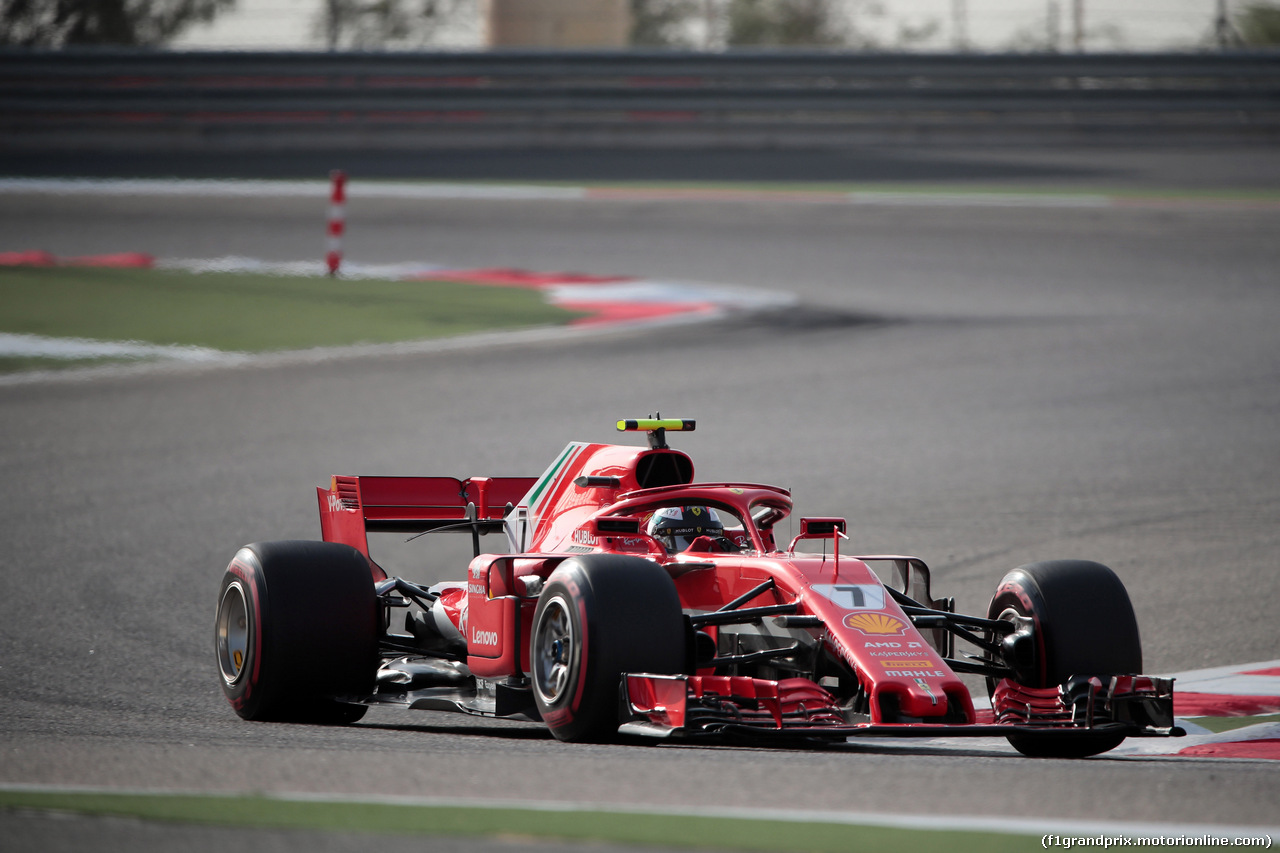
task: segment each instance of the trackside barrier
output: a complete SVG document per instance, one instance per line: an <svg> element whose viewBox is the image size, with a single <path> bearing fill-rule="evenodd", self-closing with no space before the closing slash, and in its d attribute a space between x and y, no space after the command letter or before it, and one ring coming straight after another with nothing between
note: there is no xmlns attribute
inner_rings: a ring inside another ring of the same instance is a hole
<svg viewBox="0 0 1280 853"><path fill-rule="evenodd" d="M1177 54L994 55L869 54L804 51L701 53L653 52L297 53L183 53L75 50L48 52L0 51L0 149L271 150L592 147L815 147L867 142L987 142L1129 140L1172 142L1229 140L1274 141L1280 137L1280 52Z"/></svg>

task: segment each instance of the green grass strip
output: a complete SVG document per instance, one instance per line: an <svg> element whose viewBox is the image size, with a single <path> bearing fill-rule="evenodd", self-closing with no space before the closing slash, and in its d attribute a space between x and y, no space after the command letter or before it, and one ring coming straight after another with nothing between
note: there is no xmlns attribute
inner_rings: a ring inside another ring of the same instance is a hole
<svg viewBox="0 0 1280 853"><path fill-rule="evenodd" d="M1031 836L979 831L898 829L859 825L670 815L504 808L456 807L284 800L265 797L36 792L0 792L0 808L64 812L188 824L434 836L481 836L499 838L528 838L549 841L598 842L683 848L808 853L877 853L884 850L980 849L987 853L1023 853L1040 840Z"/></svg>
<svg viewBox="0 0 1280 853"><path fill-rule="evenodd" d="M539 292L518 288L490 287L455 282L364 280L234 273L192 273L180 271L52 267L0 267L0 332L195 346L231 351L261 352L368 343L385 343L445 337L475 332L566 323L577 315L547 304Z"/></svg>
<svg viewBox="0 0 1280 853"><path fill-rule="evenodd" d="M433 836L479 836L492 838L641 845L693 850L704 849L806 853L878 853L885 850L911 851L972 849L992 853L1021 853L1040 846L1041 837L1030 833L953 829L905 829L862 824L619 812L295 800L256 796L0 791L0 809L41 811L130 818L171 823L251 828ZM1209 850L1204 846L1187 846L1184 850Z"/></svg>

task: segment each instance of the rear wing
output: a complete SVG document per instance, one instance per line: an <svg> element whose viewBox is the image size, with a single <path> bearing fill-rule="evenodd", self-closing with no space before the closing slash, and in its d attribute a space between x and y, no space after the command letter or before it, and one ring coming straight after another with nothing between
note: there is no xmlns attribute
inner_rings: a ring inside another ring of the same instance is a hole
<svg viewBox="0 0 1280 853"><path fill-rule="evenodd" d="M480 534L503 531L503 518L529 491L537 481L537 477L475 477L464 480L447 477L333 476L329 489L317 488L323 541L347 544L368 555L367 531L415 533L446 529L472 533L477 554Z"/></svg>

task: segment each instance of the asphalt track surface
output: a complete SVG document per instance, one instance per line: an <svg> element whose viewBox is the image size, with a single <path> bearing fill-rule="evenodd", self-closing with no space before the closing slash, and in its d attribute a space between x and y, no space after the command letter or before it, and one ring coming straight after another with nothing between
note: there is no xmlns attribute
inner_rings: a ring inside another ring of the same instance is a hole
<svg viewBox="0 0 1280 853"><path fill-rule="evenodd" d="M380 711L348 729L240 722L220 697L210 649L219 575L238 544L266 538L319 538L313 490L333 473L538 474L569 439L614 440L613 421L654 411L698 419L699 430L674 442L693 455L700 478L773 482L793 489L799 514L848 516L855 550L917 553L934 567L936 591L956 595L961 611L981 611L1005 570L1037 559L1075 557L1108 562L1128 585L1142 629L1146 670L1156 673L1280 658L1277 563L1280 504L1280 212L1200 204L1103 209L856 206L668 201L348 201L348 255L359 260L556 269L744 285L795 292L800 306L784 313L560 343L276 367L203 370L0 388L0 521L5 551L0 616L0 782L153 789L310 792L853 811L1274 825L1280 774L1275 762L1152 759L1028 760L981 740L961 752L855 744L822 750L558 744L540 727L423 713ZM130 250L170 257L248 256L281 261L315 256L321 244L324 206L304 200L59 197L0 195L2 247L71 255ZM419 580L462 577L466 544L439 535L408 545L374 542L393 570ZM1257 181L1276 189L1273 162Z"/></svg>

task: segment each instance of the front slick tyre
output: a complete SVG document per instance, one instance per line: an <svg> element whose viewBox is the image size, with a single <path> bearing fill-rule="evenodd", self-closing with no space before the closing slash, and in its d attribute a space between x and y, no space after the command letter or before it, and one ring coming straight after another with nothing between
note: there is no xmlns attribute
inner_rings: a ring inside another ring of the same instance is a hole
<svg viewBox="0 0 1280 853"><path fill-rule="evenodd" d="M331 723L350 723L362 717L367 707L334 700L335 696L367 696L372 692L377 663L378 613L369 561L358 551L346 545L312 541L281 541L245 545L231 561L222 580L215 626L215 650L223 692L237 714L246 720Z"/></svg>
<svg viewBox="0 0 1280 853"><path fill-rule="evenodd" d="M685 659L685 628L679 597L669 574L661 567L645 559L599 553L572 558L561 563L549 577L537 605L532 628L530 669L536 707L556 738L563 741L603 742L616 738L619 721L619 691L622 672L666 674L682 673Z"/></svg>
<svg viewBox="0 0 1280 853"><path fill-rule="evenodd" d="M989 618L1010 618L1010 614L1033 619L1036 646L1036 657L1030 672L1022 674L1026 686L1039 688L1059 686L1074 675L1107 678L1112 675L1136 674L1142 672L1142 654L1137 622L1127 591L1115 573L1105 565L1087 561L1058 560L1035 563L1013 570L1004 577L989 607ZM1008 740L1020 753L1033 757L1081 758L1109 751L1123 742L1125 735L1098 734L1074 736L1009 735Z"/></svg>

